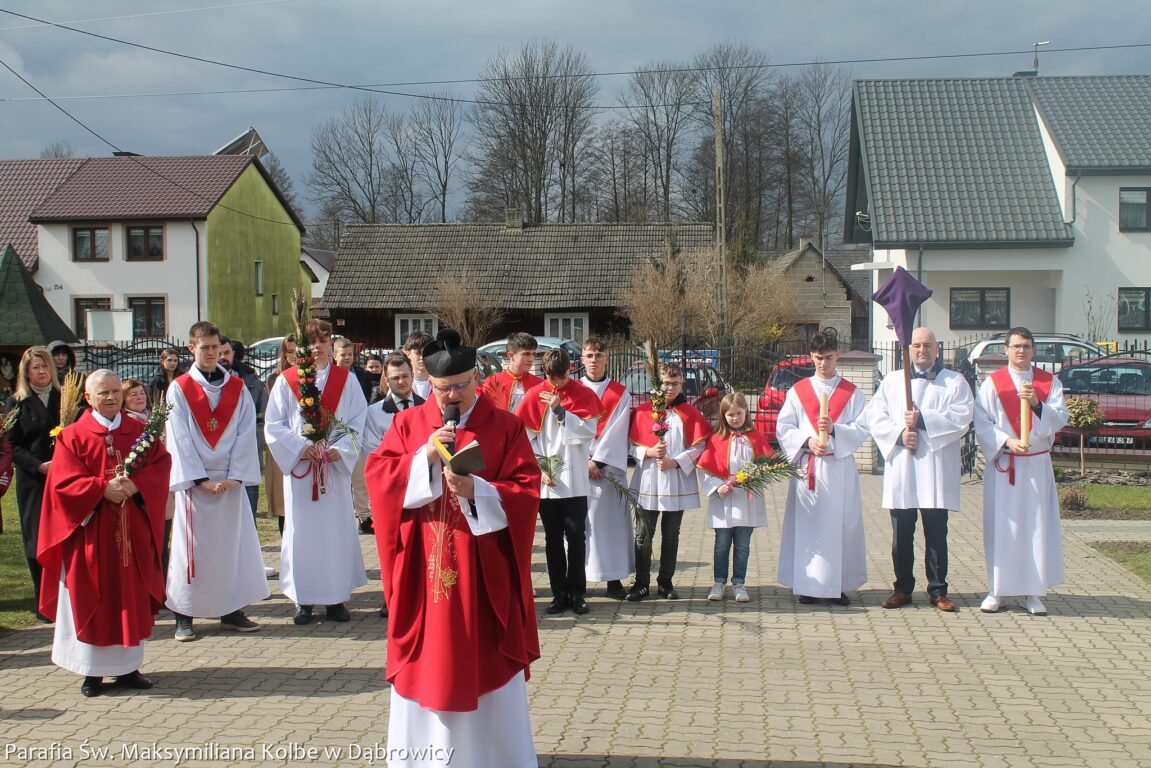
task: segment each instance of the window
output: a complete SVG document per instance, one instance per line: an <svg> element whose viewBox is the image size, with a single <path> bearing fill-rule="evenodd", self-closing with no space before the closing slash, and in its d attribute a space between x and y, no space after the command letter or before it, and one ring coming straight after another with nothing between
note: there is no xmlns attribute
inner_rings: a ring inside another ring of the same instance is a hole
<svg viewBox="0 0 1151 768"><path fill-rule="evenodd" d="M950 329L1009 329L1010 292L1008 288L953 288L950 292Z"/></svg>
<svg viewBox="0 0 1151 768"><path fill-rule="evenodd" d="M1149 196L1151 196L1151 189L1145 188L1121 188L1119 203L1119 231L1151 231L1151 206L1149 206Z"/></svg>
<svg viewBox="0 0 1151 768"><path fill-rule="evenodd" d="M260 296L264 295L264 261L254 261L254 277L255 295Z"/></svg>
<svg viewBox="0 0 1151 768"><path fill-rule="evenodd" d="M166 302L164 297L129 297L127 301L127 307L133 311L133 330L135 338L163 338L167 336L165 312L166 308Z"/></svg>
<svg viewBox="0 0 1151 768"><path fill-rule="evenodd" d="M569 339L581 344L587 335L588 313L578 313L576 314L545 314L544 324L545 330L545 336L550 336Z"/></svg>
<svg viewBox="0 0 1151 768"><path fill-rule="evenodd" d="M73 260L79 262L105 262L109 261L108 248L108 228L78 228L72 230Z"/></svg>
<svg viewBox="0 0 1151 768"><path fill-rule="evenodd" d="M126 231L126 242L125 257L127 261L162 261L164 257L164 230L162 226L127 226Z"/></svg>
<svg viewBox="0 0 1151 768"><path fill-rule="evenodd" d="M280 313L279 300L279 294L271 294L271 315L277 315Z"/></svg>
<svg viewBox="0 0 1151 768"><path fill-rule="evenodd" d="M111 300L108 298L73 298L73 303L74 329L79 339L87 339L87 310L111 310Z"/></svg>
<svg viewBox="0 0 1151 768"><path fill-rule="evenodd" d="M1151 288L1118 288L1118 322L1117 326L1119 332L1140 332L1151 331Z"/></svg>
<svg viewBox="0 0 1151 768"><path fill-rule="evenodd" d="M404 339L413 331L425 331L434 337L438 332L438 322L434 316L425 314L398 314L395 319L396 341L395 345L398 349L403 343Z"/></svg>

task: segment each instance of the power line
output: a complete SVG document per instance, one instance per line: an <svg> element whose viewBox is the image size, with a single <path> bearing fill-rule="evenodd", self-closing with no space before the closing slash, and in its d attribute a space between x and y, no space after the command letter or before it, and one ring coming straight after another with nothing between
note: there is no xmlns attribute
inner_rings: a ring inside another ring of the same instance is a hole
<svg viewBox="0 0 1151 768"><path fill-rule="evenodd" d="M149 17L193 13L204 11L226 9L291 2L295 2L297 0L252 0L251 2L247 2L162 11L158 11L94 18L67 20L61 23L74 24L92 23L104 21L115 21ZM33 29L51 25L46 23L0 27L0 31Z"/></svg>
<svg viewBox="0 0 1151 768"><path fill-rule="evenodd" d="M281 225L296 226L294 222L285 222L256 215L234 208L202 195L144 163L142 159L130 153L125 153L122 149L66 110L0 58L0 64L30 88L39 94L50 104L83 129L114 150L154 175L178 188L203 201L228 211L253 219Z"/></svg>

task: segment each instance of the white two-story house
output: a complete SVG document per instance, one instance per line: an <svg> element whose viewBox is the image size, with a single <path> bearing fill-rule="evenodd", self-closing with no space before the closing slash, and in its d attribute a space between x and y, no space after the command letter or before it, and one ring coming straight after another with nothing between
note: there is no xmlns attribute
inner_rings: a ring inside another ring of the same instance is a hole
<svg viewBox="0 0 1151 768"><path fill-rule="evenodd" d="M921 309L921 323L932 327L946 345L1022 325L1035 331L1101 335L1097 340L1144 343L1151 338L1151 101L1151 76L1036 77L1025 74L1009 78L977 79L867 80L854 83L845 241L872 244L873 289L899 265L921 279L935 294ZM884 311L872 311L872 340L880 348L895 338ZM1097 317L1103 308L1102 321L1089 322L1087 302Z"/></svg>

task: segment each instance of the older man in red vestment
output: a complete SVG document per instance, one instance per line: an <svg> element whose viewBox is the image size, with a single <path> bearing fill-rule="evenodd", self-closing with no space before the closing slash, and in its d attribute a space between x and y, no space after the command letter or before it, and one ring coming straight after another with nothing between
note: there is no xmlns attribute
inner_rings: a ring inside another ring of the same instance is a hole
<svg viewBox="0 0 1151 768"><path fill-rule="evenodd" d="M171 459L159 441L149 449L142 464L128 477L122 468L145 425L122 414L121 380L110 370L97 370L87 378L85 396L91 408L58 435L47 479L37 551L45 576L40 598L40 612L56 618L52 659L58 666L86 676L80 691L87 697L101 694L104 676L115 676L116 686L140 689L153 687L138 671L143 659L143 641L151 634L154 613L164 605L164 583L161 560L164 523Z"/></svg>
<svg viewBox="0 0 1151 768"><path fill-rule="evenodd" d="M399 412L379 448L367 459L366 478L374 512L384 594L389 607L387 677L392 684L388 742L390 754L429 746L454 766L507 767L536 766L525 687L529 664L540 656L530 578L530 562L541 476L521 421L476 394L475 350L460 345L458 335L447 330L422 352L432 380L432 397L422 405ZM456 474L444 465L435 441L460 448L477 441L486 466L471 475ZM391 756L389 766L426 764Z"/></svg>

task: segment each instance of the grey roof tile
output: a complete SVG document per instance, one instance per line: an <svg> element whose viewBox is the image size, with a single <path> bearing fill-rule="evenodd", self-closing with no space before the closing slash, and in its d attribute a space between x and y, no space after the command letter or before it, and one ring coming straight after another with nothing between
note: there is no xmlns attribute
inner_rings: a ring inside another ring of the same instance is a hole
<svg viewBox="0 0 1151 768"><path fill-rule="evenodd" d="M544 310L583 307L618 307L618 292L641 259L657 257L665 251L670 236L680 250L704 249L714 245L714 230L709 224L547 224L519 229L494 224L357 225L346 228L323 299L325 308L423 310L430 306L436 278L457 266L477 275L477 289L487 295L499 296L506 307Z"/></svg>
<svg viewBox="0 0 1151 768"><path fill-rule="evenodd" d="M1148 121L1151 110L1151 76L1106 76L1102 77L1069 77L1037 78L1029 82L1036 101L1070 172L1081 170L1151 170L1151 126Z"/></svg>

